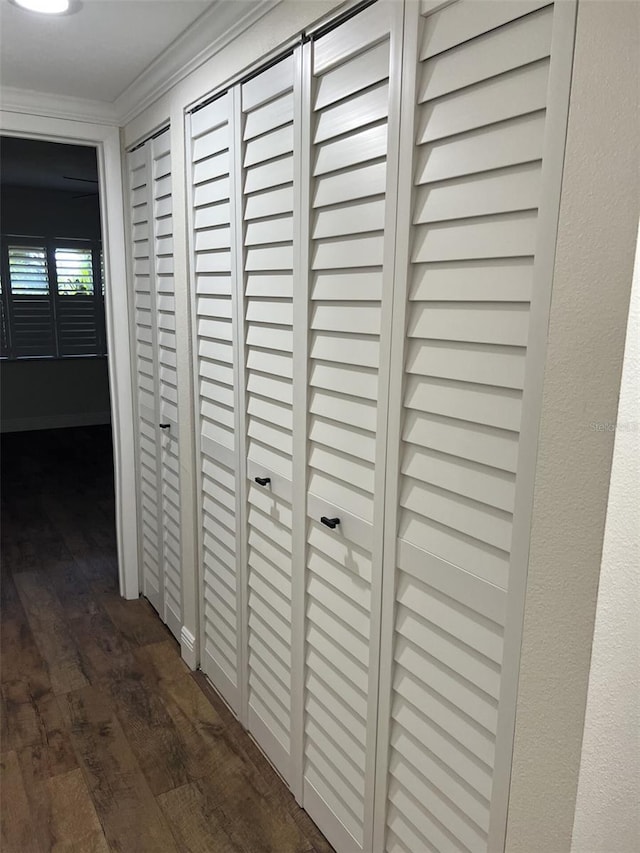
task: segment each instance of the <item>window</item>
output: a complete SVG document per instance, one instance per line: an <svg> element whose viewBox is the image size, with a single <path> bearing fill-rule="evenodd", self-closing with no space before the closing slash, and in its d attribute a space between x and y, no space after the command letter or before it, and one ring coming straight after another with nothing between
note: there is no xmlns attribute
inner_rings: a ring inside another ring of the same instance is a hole
<svg viewBox="0 0 640 853"><path fill-rule="evenodd" d="M6 285L0 288L0 356L4 358L53 357L67 357L85 355L104 355L106 351L104 323L104 289L102 277L100 244L96 241L49 240L7 237L2 242L2 277Z"/></svg>

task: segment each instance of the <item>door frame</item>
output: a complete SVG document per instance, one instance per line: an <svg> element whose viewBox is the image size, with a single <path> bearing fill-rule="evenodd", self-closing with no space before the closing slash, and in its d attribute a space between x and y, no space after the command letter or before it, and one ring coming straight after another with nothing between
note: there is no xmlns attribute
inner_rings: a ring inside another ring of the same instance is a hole
<svg viewBox="0 0 640 853"><path fill-rule="evenodd" d="M140 593L138 566L138 513L136 495L133 391L129 329L129 315L120 134L119 128L113 125L71 120L18 112L0 110L0 131L3 135L94 147L97 154L99 182L99 193L105 276L105 309L114 463L117 553L120 593L125 599L136 599Z"/></svg>

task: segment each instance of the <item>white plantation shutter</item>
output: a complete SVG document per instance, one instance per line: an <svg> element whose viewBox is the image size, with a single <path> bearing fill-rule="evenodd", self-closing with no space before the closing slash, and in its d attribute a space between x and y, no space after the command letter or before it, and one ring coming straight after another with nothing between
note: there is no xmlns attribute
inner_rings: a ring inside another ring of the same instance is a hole
<svg viewBox="0 0 640 853"><path fill-rule="evenodd" d="M90 244L85 247L64 246L56 248L54 253L56 285L56 322L60 355L79 355L99 352L102 337L101 330L102 321L101 306L102 295L96 294L94 278L94 266L93 249Z"/></svg>
<svg viewBox="0 0 640 853"><path fill-rule="evenodd" d="M49 282L48 254L46 248L32 245L9 245L8 250L8 269L10 285L10 317L12 333L12 350L15 357L23 357L45 355L56 355L55 327L53 309L53 296L50 291Z"/></svg>
<svg viewBox="0 0 640 853"><path fill-rule="evenodd" d="M134 329L136 353L135 373L137 397L138 427L139 491L142 521L141 538L141 559L142 591L158 612L162 612L162 561L160 483L161 474L157 430L157 377L155 301L151 188L152 181L147 146L143 146L128 155L134 300Z"/></svg>
<svg viewBox="0 0 640 853"><path fill-rule="evenodd" d="M179 640L182 623L181 590L179 460L177 364L175 317L175 294L173 260L172 176L171 170L170 131L166 130L151 141L153 230L154 234L155 302L157 333L158 415L162 431L160 440L161 468L160 492L164 595L164 620Z"/></svg>
<svg viewBox="0 0 640 853"><path fill-rule="evenodd" d="M237 364L234 355L234 326L237 322L234 303L235 267L232 262L231 157L231 95L227 93L191 116L193 267L195 284L196 390L199 441L202 584L201 630L203 639L202 668L236 712L240 708L238 584L239 580L237 547L238 497L239 482L236 470Z"/></svg>
<svg viewBox="0 0 640 853"><path fill-rule="evenodd" d="M375 463L384 458L384 364L381 369L385 317L389 317L393 215L393 189L396 179L395 144L397 105L391 101L391 55L400 48L399 6L380 2L313 42L309 313L308 532L305 640L306 644L304 806L338 850L370 850L374 774L377 677L375 602L381 570L381 553L373 523L382 509L384 466ZM321 522L321 517L341 519L335 530Z"/></svg>
<svg viewBox="0 0 640 853"><path fill-rule="evenodd" d="M413 20L417 39L416 101L412 135L402 141L414 180L410 206L409 249L404 339L398 346L398 427L397 536L395 581L385 588L395 593L388 661L389 717L385 747L388 770L385 849L390 853L412 853L417 850L489 850L505 626L521 415L538 224L553 7L539 2L458 2L448 5L423 2L419 21Z"/></svg>
<svg viewBox="0 0 640 853"><path fill-rule="evenodd" d="M244 229L243 236L247 429L246 439L248 483L247 528L248 624L248 726L285 779L290 776L291 680L292 475L293 280L294 203L294 56L289 56L244 84L241 91L243 123L242 182Z"/></svg>

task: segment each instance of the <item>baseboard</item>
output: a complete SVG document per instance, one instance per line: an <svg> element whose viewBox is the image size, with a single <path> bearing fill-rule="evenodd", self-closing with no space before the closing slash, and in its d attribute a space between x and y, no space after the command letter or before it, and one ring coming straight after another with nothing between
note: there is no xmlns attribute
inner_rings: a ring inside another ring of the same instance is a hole
<svg viewBox="0 0 640 853"><path fill-rule="evenodd" d="M111 412L74 413L59 415L48 415L25 418L1 418L0 423L0 432L4 433L22 431L27 431L51 429L86 426L109 424L111 420Z"/></svg>
<svg viewBox="0 0 640 853"><path fill-rule="evenodd" d="M192 671L196 671L198 664L196 642L195 636L183 625L180 634L180 639L182 658Z"/></svg>

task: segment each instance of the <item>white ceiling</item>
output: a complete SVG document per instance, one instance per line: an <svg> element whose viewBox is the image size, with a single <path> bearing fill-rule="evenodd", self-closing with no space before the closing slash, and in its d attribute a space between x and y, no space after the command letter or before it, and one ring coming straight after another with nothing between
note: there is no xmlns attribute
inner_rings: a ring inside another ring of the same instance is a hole
<svg viewBox="0 0 640 853"><path fill-rule="evenodd" d="M5 0L0 0L0 81L3 86L100 101L112 102L136 80L140 74L213 4L210 0L84 0L80 11L71 15L48 17L27 12L17 8ZM212 40L220 33L212 33Z"/></svg>

